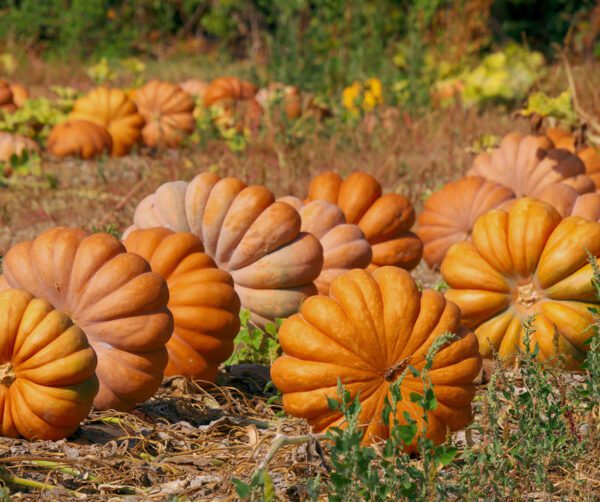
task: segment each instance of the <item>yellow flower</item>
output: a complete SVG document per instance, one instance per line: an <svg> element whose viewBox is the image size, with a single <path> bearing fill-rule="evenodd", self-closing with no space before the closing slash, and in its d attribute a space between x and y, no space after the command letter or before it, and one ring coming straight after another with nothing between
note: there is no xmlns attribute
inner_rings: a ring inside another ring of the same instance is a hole
<svg viewBox="0 0 600 502"><path fill-rule="evenodd" d="M362 107L366 111L372 110L377 106L383 104L382 89L382 84L380 80L376 78L370 78L365 83L365 89Z"/></svg>
<svg viewBox="0 0 600 502"><path fill-rule="evenodd" d="M362 85L360 82L355 81L352 85L347 87L343 90L342 97L342 103L344 107L348 110L352 112L358 112L357 105L360 101L360 96L363 90Z"/></svg>

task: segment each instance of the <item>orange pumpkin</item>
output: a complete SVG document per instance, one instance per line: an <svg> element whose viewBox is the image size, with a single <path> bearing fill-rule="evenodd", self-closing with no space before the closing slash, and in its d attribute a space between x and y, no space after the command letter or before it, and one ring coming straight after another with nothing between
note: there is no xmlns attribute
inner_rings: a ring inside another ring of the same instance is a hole
<svg viewBox="0 0 600 502"><path fill-rule="evenodd" d="M372 247L372 261L369 269L373 270L379 266L390 265L398 266L409 270L417 266L421 259L423 250L423 243L410 229L415 221L415 212L409 201L403 196L393 193L382 195L382 186L372 175L359 171L353 173L344 180L336 173L326 172L313 178L309 187L308 200L324 200L338 205L342 210L348 223L357 224Z"/></svg>
<svg viewBox="0 0 600 502"><path fill-rule="evenodd" d="M555 147L567 150L572 153L576 153L585 165L585 172L594 182L596 190L600 190L600 154L596 148L589 146L578 146L574 135L562 129L556 128L548 128L545 133L548 138L553 142Z"/></svg>
<svg viewBox="0 0 600 502"><path fill-rule="evenodd" d="M57 157L76 156L86 160L106 153L110 153L112 149L112 139L110 134L106 128L93 122L85 120L71 119L57 125L52 129L46 143L46 147L50 154Z"/></svg>
<svg viewBox="0 0 600 502"><path fill-rule="evenodd" d="M9 83L0 79L0 111L5 111L10 113L15 111L17 108L14 102L13 98L13 94Z"/></svg>
<svg viewBox="0 0 600 502"><path fill-rule="evenodd" d="M313 282L320 274L323 263L322 248L317 238L301 231L301 220L296 210L286 203L275 201L273 194L263 186L248 186L237 178L221 178L215 174L206 172L196 176L189 184L182 181L165 183L154 193L142 200L135 211L134 226L140 228L163 226L175 231L192 232L200 238L208 255L215 260L218 267L232 275L242 306L250 310L255 323L262 325L277 318L284 318L296 312L301 302L307 297L317 292Z"/></svg>
<svg viewBox="0 0 600 502"><path fill-rule="evenodd" d="M169 307L174 319L174 332L167 345L169 361L165 372L165 376L178 375L214 382L216 378L219 364L227 359L233 351L233 340L239 330L240 301L234 290L232 277L226 272L218 269L212 259L203 252L203 247L198 237L186 232L175 233L165 228L158 227L145 230L135 230L129 233L124 242L126 249L130 252L138 254L148 261L153 271L161 275L167 282L169 290Z"/></svg>
<svg viewBox="0 0 600 502"><path fill-rule="evenodd" d="M203 102L206 91L209 85L208 81L197 79L192 78L185 81L179 84L179 87L184 91L193 97L199 99Z"/></svg>
<svg viewBox="0 0 600 502"><path fill-rule="evenodd" d="M480 217L475 224L471 241L454 244L447 253L441 267L442 277L451 286L445 296L460 307L465 325L475 330L483 357L490 357L496 351L500 358L509 361L513 358L517 349L524 347L525 329L522 324L533 315L531 342L539 346L539 358L544 361L558 354L565 358L567 368L577 368L585 356L587 339L592 335L588 328L595 321L588 309L598 305L592 281L593 274L586 252L600 257L600 223L573 216L562 219L557 211L547 203L531 198L517 199L509 211L493 210Z"/></svg>
<svg viewBox="0 0 600 502"><path fill-rule="evenodd" d="M246 128L256 130L259 126L262 113L262 108L255 98L258 89L250 82L233 77L224 77L213 80L205 91L203 103L206 108L212 108L216 109L215 121L218 126L224 129L236 128L240 133Z"/></svg>
<svg viewBox="0 0 600 502"><path fill-rule="evenodd" d="M370 264L372 255L371 246L366 240L363 233L357 225L347 224L343 213L339 207L326 201L319 200L310 202L306 205L301 199L291 196L278 199L291 205L298 211L302 222L301 231L310 233L319 239L323 248L323 267L321 273L314 281L320 294L327 294L331 283L337 276L351 269L358 268L365 268Z"/></svg>
<svg viewBox="0 0 600 502"><path fill-rule="evenodd" d="M9 289L0 293L0 435L11 437L23 436L27 439L58 440L71 435L90 412L94 398L98 390L98 381L95 373L97 358L80 328L73 324L67 315L56 310L44 300L34 298L24 291Z"/></svg>
<svg viewBox="0 0 600 502"><path fill-rule="evenodd" d="M382 413L386 398L390 398L390 385L404 374L400 387L402 398L395 411L395 416L402 425L406 423L405 412L417 422L419 432L439 444L445 440L448 430L457 430L467 425L472 419L471 402L475 394L473 381L482 366L475 334L461 326L460 310L435 290L420 291L408 272L395 267L381 267L372 274L362 270L353 270L340 276L332 283L329 296L318 296L306 299L299 313L284 321L278 334L284 355L275 361L271 368L272 381L283 394L283 406L288 414L306 419L316 432L343 425L344 419L340 412L329 410L327 398L336 399L338 377L354 399L357 395L362 405L358 419L365 432L364 442L388 438L390 425L383 422ZM424 424L423 411L410 400L410 393L423 394L423 382L406 369L410 366L423 370L427 353L435 340L446 332L455 333L458 337L437 351L429 375L439 405L427 413L428 423ZM416 439L407 449L413 453L417 448Z"/></svg>
<svg viewBox="0 0 600 502"><path fill-rule="evenodd" d="M39 153L40 149L37 143L31 139L23 136L4 132L0 132L0 162L10 162L11 157L14 155L21 157L25 151L32 153Z"/></svg>
<svg viewBox="0 0 600 502"><path fill-rule="evenodd" d="M234 77L222 77L211 81L206 90L204 96L204 106L209 107L218 104L227 104L232 102L253 99L257 92L257 88L251 82Z"/></svg>
<svg viewBox="0 0 600 502"><path fill-rule="evenodd" d="M13 96L13 102L17 108L21 108L29 98L29 94L26 88L18 84L10 84L11 91Z"/></svg>
<svg viewBox="0 0 600 502"><path fill-rule="evenodd" d="M600 220L600 194L595 192L579 194L572 187L562 184L548 185L538 194L537 198L552 205L559 213L562 217L571 216L580 216L595 221Z"/></svg>
<svg viewBox="0 0 600 502"><path fill-rule="evenodd" d="M430 268L437 268L441 263L449 247L456 242L469 240L475 220L484 213L501 205L514 198L514 193L507 187L480 177L473 176L463 178L455 182L446 184L442 189L434 193L426 200L423 211L418 218L418 235L424 243L423 257Z"/></svg>
<svg viewBox="0 0 600 502"><path fill-rule="evenodd" d="M136 106L123 90L100 87L80 98L75 102L73 110L69 116L70 119L80 119L94 122L108 129L113 141L112 155L117 157L126 155L141 136L141 131L144 125L144 120L137 110Z"/></svg>
<svg viewBox="0 0 600 502"><path fill-rule="evenodd" d="M303 97L299 89L295 86L288 86L277 82L273 82L267 87L259 90L256 95L256 99L263 109L267 109L278 103L285 113L288 120L294 120L300 117L303 112Z"/></svg>
<svg viewBox="0 0 600 502"><path fill-rule="evenodd" d="M547 137L530 135L522 136L516 133L510 133L503 138L499 146L490 152L481 153L474 160L471 169L467 172L467 176L479 176L503 185L511 189L517 197L528 196L536 196L545 186L556 183L563 183L571 186L580 193L595 191L595 187L591 178L585 174L585 166L581 160L566 150L553 148L552 142Z"/></svg>
<svg viewBox="0 0 600 502"><path fill-rule="evenodd" d="M149 264L138 255L126 252L121 243L111 235L99 233L88 236L81 230L62 227L57 227L44 232L32 241L22 242L14 246L6 253L3 263L4 281L0 281L0 290L9 287L21 289L47 301L56 308L67 313L85 333L98 356L97 374L100 382L100 389L93 405L99 409L129 410L152 396L160 385L167 362L166 344L173 330L173 319L167 308L168 296L167 285L160 275L151 272Z"/></svg>
<svg viewBox="0 0 600 502"><path fill-rule="evenodd" d="M172 148L178 146L182 139L194 130L195 123L193 115L194 103L191 96L172 83L154 80L149 82L136 92L134 100L140 114L145 119L145 125L142 131L142 138L145 145L152 147L163 147Z"/></svg>

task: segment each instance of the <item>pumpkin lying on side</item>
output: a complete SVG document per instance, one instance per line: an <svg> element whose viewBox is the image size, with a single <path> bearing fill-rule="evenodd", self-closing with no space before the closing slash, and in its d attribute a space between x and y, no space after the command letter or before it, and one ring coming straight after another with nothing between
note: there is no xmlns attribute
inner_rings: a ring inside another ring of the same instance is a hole
<svg viewBox="0 0 600 502"><path fill-rule="evenodd" d="M569 216L580 216L595 221L600 221L600 193L594 192L579 194L571 187L561 183L550 185L541 190L538 194L536 198L548 203L556 209L563 218Z"/></svg>
<svg viewBox="0 0 600 502"><path fill-rule="evenodd" d="M403 399L396 404L395 417L401 424L406 424L405 412L417 423L419 435L424 435L439 444L445 440L448 430L457 430L467 425L472 419L471 402L476 394L473 382L482 365L476 336L461 325L461 311L438 292L431 290L420 291L408 272L395 267L381 267L372 274L363 270L354 270L337 277L331 285L329 296L311 297L304 302L299 313L284 321L278 334L284 355L275 361L271 368L272 381L283 394L283 406L288 414L306 419L316 432L343 425L345 419L339 411L329 409L327 398L336 399L338 377L354 399L357 395L362 407L358 419L365 431L364 442L388 438L390 424L383 422L382 413L386 398L390 399L390 385L404 374L399 387ZM409 365L421 371L426 363L425 357L435 340L448 332L458 335L435 354L428 376L435 387L437 407L427 413L427 425L423 419L423 410L412 402L410 394L423 394L423 381L407 369ZM411 452L417 451L416 439L406 449Z"/></svg>
<svg viewBox="0 0 600 502"><path fill-rule="evenodd" d="M423 250L423 243L410 229L415 221L415 212L409 201L403 196L393 193L382 195L382 188L379 182L369 174L359 171L353 173L344 180L334 172L326 172L315 177L311 182L309 188L308 200L324 200L338 205L342 210L348 223L357 224L372 247L372 260L369 268L372 270L380 266L393 265L409 270L417 266L421 259Z"/></svg>
<svg viewBox="0 0 600 502"><path fill-rule="evenodd" d="M467 171L467 176L479 176L503 185L512 190L517 197L530 196L534 197L546 186L557 183L563 183L573 187L579 194L594 191L595 186L591 178L585 174L585 166L579 158L566 150L554 148L552 143L547 137L531 135L522 136L516 133L510 133L503 138L499 146L490 152L481 153L474 159L472 167Z"/></svg>
<svg viewBox="0 0 600 502"><path fill-rule="evenodd" d="M194 118L192 114L194 109L194 102L191 96L172 83L152 80L136 91L134 101L138 108L138 111L145 121L145 125L142 130L142 138L145 145L152 147L161 147L172 148L178 146L184 137L193 131L195 124Z"/></svg>
<svg viewBox="0 0 600 502"><path fill-rule="evenodd" d="M94 398L98 391L98 381L95 373L97 358L80 328L73 324L67 315L56 310L44 300L34 298L24 291L9 289L0 293L0 435L11 437L22 436L30 440L59 440L71 435L90 412Z"/></svg>
<svg viewBox="0 0 600 502"><path fill-rule="evenodd" d="M0 132L0 163L6 163L10 162L12 156L15 155L20 158L26 150L29 153L39 153L40 149L37 143L31 139L24 136L2 132Z"/></svg>
<svg viewBox="0 0 600 502"><path fill-rule="evenodd" d="M211 82L205 92L203 100L205 108L214 108L214 120L218 126L225 129L234 128L241 132L245 127L254 130L258 128L262 112L262 108L255 98L258 89L251 82L232 77L220 77Z"/></svg>
<svg viewBox="0 0 600 502"><path fill-rule="evenodd" d="M99 233L88 236L81 230L62 227L57 227L44 232L32 241L21 242L8 250L3 261L4 278L0 282L0 290L10 287L21 289L47 301L59 310L66 312L84 332L98 357L97 375L100 382L100 390L94 401L95 408L128 411L137 404L150 398L160 386L168 359L165 346L173 330L173 319L167 308L168 296L167 285L160 275L151 272L149 264L140 256L127 252L120 242L110 234Z"/></svg>
<svg viewBox="0 0 600 502"><path fill-rule="evenodd" d="M596 148L590 146L578 145L575 136L567 131L557 128L550 128L545 131L546 136L551 140L556 148L565 149L572 153L574 153L581 159L584 164L586 173L594 182L596 190L600 191L600 154Z"/></svg>
<svg viewBox="0 0 600 502"><path fill-rule="evenodd" d="M179 84L180 88L194 98L197 98L203 102L206 91L209 85L208 81L197 79L192 78L184 81Z"/></svg>
<svg viewBox="0 0 600 502"><path fill-rule="evenodd" d="M3 111L11 113L15 111L17 107L14 102L13 95L10 84L4 80L0 80L0 111Z"/></svg>
<svg viewBox="0 0 600 502"><path fill-rule="evenodd" d="M75 102L73 110L69 115L69 119L80 119L94 122L108 129L113 141L112 155L118 157L126 155L134 144L140 139L142 129L144 125L144 120L138 112L135 104L129 98L123 90L105 87L100 87L80 98Z"/></svg>
<svg viewBox="0 0 600 502"><path fill-rule="evenodd" d="M130 252L138 254L148 261L153 271L161 275L167 282L169 293L168 307L174 318L174 332L166 346L169 356L169 361L165 371L165 376L178 375L214 382L216 378L219 364L227 359L233 351L233 340L239 330L240 324L239 318L240 302L233 286L233 280L227 272L218 269L212 259L203 252L203 247L198 237L188 232L173 232L165 228L160 227L144 230L136 230L129 233L124 242L126 249Z"/></svg>
<svg viewBox="0 0 600 502"><path fill-rule="evenodd" d="M514 193L508 188L495 182L489 181L477 176L470 176L448 184L438 191L432 194L425 202L423 211L418 217L418 235L424 243L423 257L430 268L437 268L441 263L448 249L456 242L469 240L475 220L484 213L501 205L514 198Z"/></svg>
<svg viewBox="0 0 600 502"><path fill-rule="evenodd" d="M134 217L134 228L166 227L174 231L192 232L200 238L208 255L215 260L218 267L232 275L242 306L250 310L255 324L262 325L277 318L284 318L296 312L301 302L307 297L318 292L313 282L320 274L323 263L323 250L317 238L301 231L301 219L296 210L288 204L276 201L273 195L267 188L258 185L250 186L235 178L221 178L215 174L206 172L196 176L189 184L182 181L165 183L154 193L142 200L136 209Z"/></svg>
<svg viewBox="0 0 600 502"><path fill-rule="evenodd" d="M49 153L57 157L76 156L86 160L106 153L110 153L112 149L112 139L110 134L106 128L93 122L86 120L71 119L56 125L51 131L46 143L46 147Z"/></svg>
<svg viewBox="0 0 600 502"><path fill-rule="evenodd" d="M218 104L231 104L236 101L240 101L252 99L257 93L258 89L251 82L234 77L221 77L211 81L206 90L204 96L204 106L209 107Z"/></svg>
<svg viewBox="0 0 600 502"><path fill-rule="evenodd" d="M589 327L595 321L588 309L598 305L592 281L593 272L587 258L588 251L596 257L600 257L600 223L573 216L562 219L557 211L547 203L531 198L517 199L509 211L493 210L480 217L475 224L471 242L456 243L448 251L441 267L442 276L451 288L446 293L446 297L460 307L465 325L475 330L483 357L491 357L496 351L500 358L509 361L514 357L517 348L523 348L526 331L522 323L534 315L532 323L531 343L539 346L538 356L542 361L558 355L564 358L567 368L577 368L586 356L586 341L591 335Z"/></svg>
<svg viewBox="0 0 600 502"><path fill-rule="evenodd" d="M319 200L310 202L306 205L299 197L287 196L278 200L292 205L298 212L302 220L301 231L310 233L319 239L323 249L323 267L321 273L314 281L320 294L327 294L331 283L337 276L351 269L358 268L365 268L370 264L372 255L371 246L366 240L363 233L357 225L347 224L343 213L339 207L326 201Z"/></svg>

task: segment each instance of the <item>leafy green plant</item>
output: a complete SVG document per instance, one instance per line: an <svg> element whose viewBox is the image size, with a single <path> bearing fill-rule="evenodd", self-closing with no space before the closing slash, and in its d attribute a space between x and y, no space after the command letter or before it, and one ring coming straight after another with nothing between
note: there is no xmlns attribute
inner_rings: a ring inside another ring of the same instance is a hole
<svg viewBox="0 0 600 502"><path fill-rule="evenodd" d="M45 98L27 99L23 106L12 113L0 112L0 131L4 131L18 134L35 139L41 143L45 140L54 126L66 119L67 114L60 103Z"/></svg>
<svg viewBox="0 0 600 502"><path fill-rule="evenodd" d="M279 320L275 323L267 323L264 331L256 326L252 325L250 317L250 311L246 309L241 309L240 314L241 327L239 332L234 341L234 352L224 364L229 365L244 363L252 363L256 364L269 365L278 357L280 350L277 334L282 320Z"/></svg>
<svg viewBox="0 0 600 502"><path fill-rule="evenodd" d="M0 162L0 186L5 186L9 185L13 176L26 176L30 175L37 176L41 176L41 159L37 154L24 150L20 156L13 154L7 163Z"/></svg>
<svg viewBox="0 0 600 502"><path fill-rule="evenodd" d="M543 119L548 118L555 125L560 122L566 126L573 126L577 124L579 120L574 108L572 98L571 92L567 90L554 97L549 96L543 92L535 92L528 97L527 104L519 113L526 117L535 115Z"/></svg>
<svg viewBox="0 0 600 502"><path fill-rule="evenodd" d="M92 233L107 233L115 237L120 240L121 238L121 232L116 228L118 227L114 224L112 223L100 228L95 226L92 226Z"/></svg>

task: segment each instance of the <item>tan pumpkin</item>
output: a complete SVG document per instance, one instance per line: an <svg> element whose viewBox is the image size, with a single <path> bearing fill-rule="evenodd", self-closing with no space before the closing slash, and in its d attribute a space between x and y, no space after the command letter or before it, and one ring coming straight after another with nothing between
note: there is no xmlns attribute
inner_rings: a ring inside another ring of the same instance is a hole
<svg viewBox="0 0 600 502"><path fill-rule="evenodd" d="M493 210L480 217L475 223L471 242L456 243L448 251L441 266L442 276L451 288L446 293L446 297L460 307L465 325L475 330L483 357L491 357L495 351L502 360L512 361L518 348L524 348L525 330L523 323L533 315L531 341L539 346L538 357L543 361L558 355L564 358L567 368L577 368L586 356L586 340L591 336L590 326L595 322L589 308L599 306L592 282L593 272L587 258L587 251L600 258L600 223L575 216L562 219L559 213L547 203L531 198L520 198L512 205L509 211Z"/></svg>
<svg viewBox="0 0 600 502"><path fill-rule="evenodd" d="M474 159L473 164L467 173L468 176L479 176L503 185L511 189L517 197L528 196L536 196L545 186L556 183L563 183L571 186L580 193L595 191L595 187L591 178L585 174L585 167L582 161L573 154L563 149L554 149L551 141L547 137L530 135L522 136L516 133L510 133L503 138L499 146L490 152L481 153Z"/></svg>
<svg viewBox="0 0 600 502"><path fill-rule="evenodd" d="M11 90L13 97L13 102L17 108L21 108L29 98L29 93L25 87L19 84L14 83L10 85Z"/></svg>
<svg viewBox="0 0 600 502"><path fill-rule="evenodd" d="M348 223L358 225L372 247L372 260L369 269L373 270L379 266L393 265L409 270L417 266L421 259L423 250L423 243L410 229L415 221L415 212L409 201L403 196L393 193L382 195L382 185L371 175L357 170L344 180L334 172L325 172L312 179L309 187L308 200L324 200L338 205L342 210Z"/></svg>
<svg viewBox="0 0 600 502"><path fill-rule="evenodd" d="M57 157L77 156L83 159L90 159L112 151L112 139L108 130L104 127L88 120L71 119L57 125L52 129L46 142L46 147L49 153Z"/></svg>
<svg viewBox="0 0 600 502"><path fill-rule="evenodd" d="M188 232L174 232L162 227L143 230L135 230L129 233L123 243L129 252L138 254L148 261L153 271L159 274L166 280L169 290L169 300L168 307L174 317L174 332L167 345L169 361L165 371L165 376L178 375L215 382L219 365L233 353L233 341L240 328L239 314L240 302L234 289L231 275L217 268L213 260L203 252L203 247L198 237Z"/></svg>
<svg viewBox="0 0 600 502"><path fill-rule="evenodd" d="M596 192L582 194L578 194L572 187L562 184L555 184L546 187L538 193L537 198L550 204L557 210L562 217L571 216L580 216L595 221L600 220L600 194Z"/></svg>
<svg viewBox="0 0 600 502"><path fill-rule="evenodd" d="M15 111L17 107L14 102L13 98L13 94L9 83L3 80L0 80L0 111L3 111L11 113Z"/></svg>
<svg viewBox="0 0 600 502"><path fill-rule="evenodd" d="M364 431L364 442L388 438L390 424L383 422L382 413L386 398L390 399L390 385L404 375L399 387L402 397L396 407L395 416L401 424L406 424L405 412L417 423L418 435L427 437L439 444L446 439L448 431L465 427L472 419L471 402L476 394L473 382L482 365L476 336L461 325L461 314L459 308L434 290L420 291L409 273L396 267L381 267L371 274L363 270L353 270L337 277L331 285L329 297L320 295L305 300L299 313L284 321L279 331L279 340L284 353L271 367L271 376L274 384L283 394L283 405L286 412L294 416L305 418L316 432L344 425L345 419L339 411L330 410L326 398L337 400L337 383L339 378L353 399L357 396L361 404L358 420ZM437 408L427 412L427 425L423 419L424 410L411 401L411 393L423 394L423 380L407 370L409 365L420 371L424 368L426 356L434 341L446 333L456 333L456 339L445 344L434 356L432 369L428 373L437 401ZM406 448L411 452L417 451L417 439Z"/></svg>
<svg viewBox="0 0 600 502"><path fill-rule="evenodd" d="M98 391L98 380L95 373L97 361L95 353L81 329L75 325L67 315L56 310L46 301L34 298L28 293L13 288L0 293L0 435L11 437L22 436L30 440L59 440L71 435L91 410L94 398Z"/></svg>
<svg viewBox="0 0 600 502"><path fill-rule="evenodd" d="M278 200L288 203L298 211L302 222L301 231L310 233L319 239L323 249L323 267L321 272L314 282L320 294L327 294L331 283L336 277L351 269L358 268L365 268L370 264L372 255L371 246L366 240L363 233L357 225L347 224L343 213L339 207L334 204L322 200L314 201L305 204L301 199L291 196L286 196Z"/></svg>
<svg viewBox="0 0 600 502"><path fill-rule="evenodd" d="M192 78L185 81L179 84L180 88L191 96L197 98L203 102L206 91L209 85L208 81L197 79Z"/></svg>
<svg viewBox="0 0 600 502"><path fill-rule="evenodd" d="M6 162L4 163L10 162L11 157L15 155L20 158L26 150L29 153L39 153L40 149L37 143L31 139L24 136L4 132L0 132L0 163Z"/></svg>
<svg viewBox="0 0 600 502"><path fill-rule="evenodd" d="M144 124L144 120L137 110L136 106L123 90L105 87L99 87L86 95L76 100L73 110L69 115L69 119L79 119L94 122L108 129L113 141L112 155L119 157L127 154L133 145L139 141Z"/></svg>
<svg viewBox="0 0 600 502"><path fill-rule="evenodd" d="M423 211L418 218L418 235L424 243L423 257L430 268L437 268L441 263L449 247L456 242L469 240L474 223L478 217L486 212L499 206L514 198L514 193L508 188L504 186L477 176L470 176L448 184L438 191L432 194L425 202Z"/></svg>
<svg viewBox="0 0 600 502"><path fill-rule="evenodd" d="M195 123L193 115L194 102L191 96L182 90L177 85L167 82L152 80L136 91L134 100L140 114L145 119L145 125L142 131L142 138L145 145L152 147L163 147L172 148L178 146L182 139L194 130Z"/></svg>
<svg viewBox="0 0 600 502"><path fill-rule="evenodd" d="M553 142L555 147L565 149L572 153L576 153L584 164L586 173L594 182L596 190L600 190L600 154L596 148L589 146L584 146L578 145L575 136L567 131L557 128L550 128L545 131L546 136Z"/></svg>
<svg viewBox="0 0 600 502"><path fill-rule="evenodd" d="M322 248L317 238L301 231L301 220L296 210L285 202L276 202L272 193L263 186L248 186L237 178L221 178L215 174L207 172L196 176L189 184L182 181L165 183L154 193L142 200L136 209L134 217L134 227L145 228L163 226L175 231L192 232L200 238L207 254L214 259L218 267L232 275L242 306L250 310L255 323L262 325L277 318L284 318L296 312L301 302L307 297L318 292L313 282L319 275L323 264Z"/></svg>
<svg viewBox="0 0 600 502"><path fill-rule="evenodd" d="M97 374L100 382L100 390L93 403L96 408L128 411L154 394L160 385L167 362L166 344L173 330L173 319L167 308L168 290L164 279L151 271L148 263L138 255L126 252L121 243L109 234L99 233L88 236L81 230L62 227L57 227L44 232L32 241L22 242L14 246L6 253L3 263L4 280L0 282L0 290L10 287L21 289L47 301L59 310L66 312L85 333L98 356Z"/></svg>

